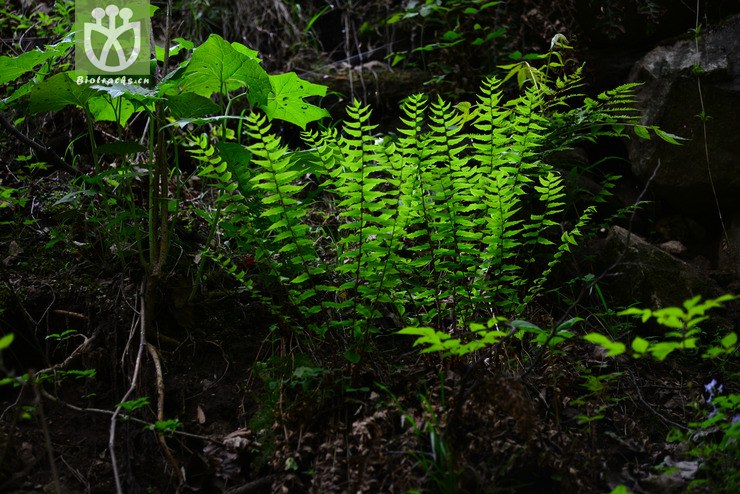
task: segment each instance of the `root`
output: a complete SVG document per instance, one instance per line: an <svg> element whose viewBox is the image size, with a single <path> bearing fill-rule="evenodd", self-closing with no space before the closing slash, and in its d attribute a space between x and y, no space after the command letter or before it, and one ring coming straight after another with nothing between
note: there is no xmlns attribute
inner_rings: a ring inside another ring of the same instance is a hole
<svg viewBox="0 0 740 494"><path fill-rule="evenodd" d="M143 282L139 292L140 305L139 320L139 330L140 336L138 349L133 373L128 391L121 400L121 402L126 402L136 389L141 366L141 362L144 349L147 345L146 340L146 313L145 290ZM111 418L108 447L110 453L114 479L115 481L117 494L123 494L124 492L121 482L115 450L115 439L117 420L120 414L122 408L119 404L116 408Z"/></svg>
<svg viewBox="0 0 740 494"><path fill-rule="evenodd" d="M157 395L157 421L164 421L164 405L165 389L161 361L157 350L154 345L147 343L147 349L154 362L156 373ZM184 484L184 475L166 442L166 439L163 432L157 432L157 436L165 456L168 462L176 474L179 480L181 485Z"/></svg>

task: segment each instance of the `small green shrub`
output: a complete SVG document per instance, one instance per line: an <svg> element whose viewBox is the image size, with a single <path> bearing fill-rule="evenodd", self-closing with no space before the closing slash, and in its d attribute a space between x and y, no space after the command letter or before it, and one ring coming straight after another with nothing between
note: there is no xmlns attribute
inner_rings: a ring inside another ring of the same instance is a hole
<svg viewBox="0 0 740 494"><path fill-rule="evenodd" d="M682 307L669 307L653 311L649 309L629 308L619 313L623 316L635 316L640 318L644 323L651 319L655 319L658 324L668 329L663 339L650 341L638 336L633 339L630 345L633 357L637 358L649 355L660 361L664 360L673 352L677 350L699 350L700 336L702 332L699 325L710 317L706 314L709 310L722 307L725 302L735 300L738 296L727 294L713 299L701 301L701 296L697 296L684 302ZM731 332L720 339L719 343L707 346L702 353L702 357L707 358L731 355L735 352L737 345L737 333ZM590 333L584 336L586 340L596 344L607 350L607 356L615 356L625 353L627 349L626 345L599 333Z"/></svg>
<svg viewBox="0 0 740 494"><path fill-rule="evenodd" d="M452 72L452 62L446 56L436 57L434 61L430 61L427 56L430 52L439 52L443 54L451 48L461 45L482 53L495 52L491 43L507 31L502 27L489 26L486 21L491 20L484 15L491 9L503 2L484 0L431 0L421 1L413 0L406 3L403 10L390 15L386 22L390 25L398 24L402 26L408 26L414 34L413 38L418 38L417 45L406 50L394 52L390 55L391 61L394 66L402 62L421 65L443 78Z"/></svg>
<svg viewBox="0 0 740 494"><path fill-rule="evenodd" d="M727 294L716 298L704 300L697 296L685 301L681 307L669 307L657 310L633 308L622 311L619 315L639 317L643 323L653 319L668 330L662 338L649 338L635 337L630 344L632 358L652 357L661 362L675 351L680 350L698 355L705 359L712 359L721 365L731 363L736 356L738 340L736 332L731 332L708 344L701 341L703 334L700 325L708 320L708 310L720 308L726 303L738 299L735 295ZM701 419L689 423L688 431L673 429L668 436L668 441L676 441L692 445L690 454L703 458L703 470L706 476L716 476L715 469L725 469L727 465L735 465L740 455L740 395L734 393L724 394L723 386L713 379L704 386L706 397L704 405L694 404L700 411ZM583 338L607 350L607 356L617 356L628 352L627 345L599 333L590 333ZM721 492L732 492L736 486L737 474L732 469L729 477L719 479L716 483ZM695 479L690 483L689 492L701 491L706 479Z"/></svg>

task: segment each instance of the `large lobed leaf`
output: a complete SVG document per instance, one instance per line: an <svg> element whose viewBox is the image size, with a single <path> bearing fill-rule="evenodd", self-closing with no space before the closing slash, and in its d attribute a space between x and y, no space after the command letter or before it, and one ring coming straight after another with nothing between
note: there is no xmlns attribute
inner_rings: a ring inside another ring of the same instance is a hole
<svg viewBox="0 0 740 494"><path fill-rule="evenodd" d="M303 99L312 96L324 96L326 92L326 87L302 80L293 72L270 76L270 81L272 88L267 104L264 109L270 119L281 119L295 124L305 129L307 123L329 116L329 112L325 109L307 103Z"/></svg>
<svg viewBox="0 0 740 494"><path fill-rule="evenodd" d="M261 66L255 52L247 49L238 43L230 44L218 35L212 34L203 44L196 49L184 73L181 88L184 92L192 92L208 98L215 93L225 93L242 88L247 88L249 100L253 104L263 105L267 103L267 98L271 88L268 74Z"/></svg>

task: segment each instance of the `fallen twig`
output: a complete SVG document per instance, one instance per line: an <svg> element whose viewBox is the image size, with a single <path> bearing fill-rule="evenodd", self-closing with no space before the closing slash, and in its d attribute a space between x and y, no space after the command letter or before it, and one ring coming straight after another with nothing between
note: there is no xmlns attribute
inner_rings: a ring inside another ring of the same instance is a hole
<svg viewBox="0 0 740 494"><path fill-rule="evenodd" d="M10 122L2 115L0 115L0 125L10 134L23 143L29 146L34 152L38 158L45 161L54 167L62 171L69 173L76 177L84 175L80 170L66 162L53 151L32 139L21 132Z"/></svg>
<svg viewBox="0 0 740 494"><path fill-rule="evenodd" d="M144 315L145 313L145 296L144 298L145 288L143 282L140 291L140 308L139 325L140 339L133 373L130 386L128 390L122 399L120 403L126 402L136 389L138 377L140 371L143 352L146 345L146 324ZM116 490L118 494L123 494L123 490L117 464L115 449L115 438L117 419L122 408L119 404L112 415L109 436L109 441L108 445L111 457L114 478L116 486Z"/></svg>

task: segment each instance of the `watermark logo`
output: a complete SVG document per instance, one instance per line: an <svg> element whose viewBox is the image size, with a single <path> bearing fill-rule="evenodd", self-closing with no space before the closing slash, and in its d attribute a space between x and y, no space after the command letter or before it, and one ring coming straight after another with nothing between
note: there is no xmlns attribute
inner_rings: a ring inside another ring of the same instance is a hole
<svg viewBox="0 0 740 494"><path fill-rule="evenodd" d="M149 39L149 0L120 0L116 2L109 0L76 0L76 69L84 73L102 75L107 77L149 75L150 44Z"/></svg>
<svg viewBox="0 0 740 494"><path fill-rule="evenodd" d="M141 51L141 21L129 22L133 16L132 9L125 7L121 9L113 4L107 6L105 10L99 7L90 12L96 23L85 23L84 32L84 45L86 56L96 67L105 72L120 72L132 66ZM134 43L127 58L119 38L128 30L132 31ZM99 56L94 49L92 39L93 32L100 33L107 38ZM119 60L117 65L108 65L109 57ZM121 24L117 26L116 16L120 16ZM103 17L107 17L108 25L103 24ZM111 49L115 50L115 57L111 57Z"/></svg>

